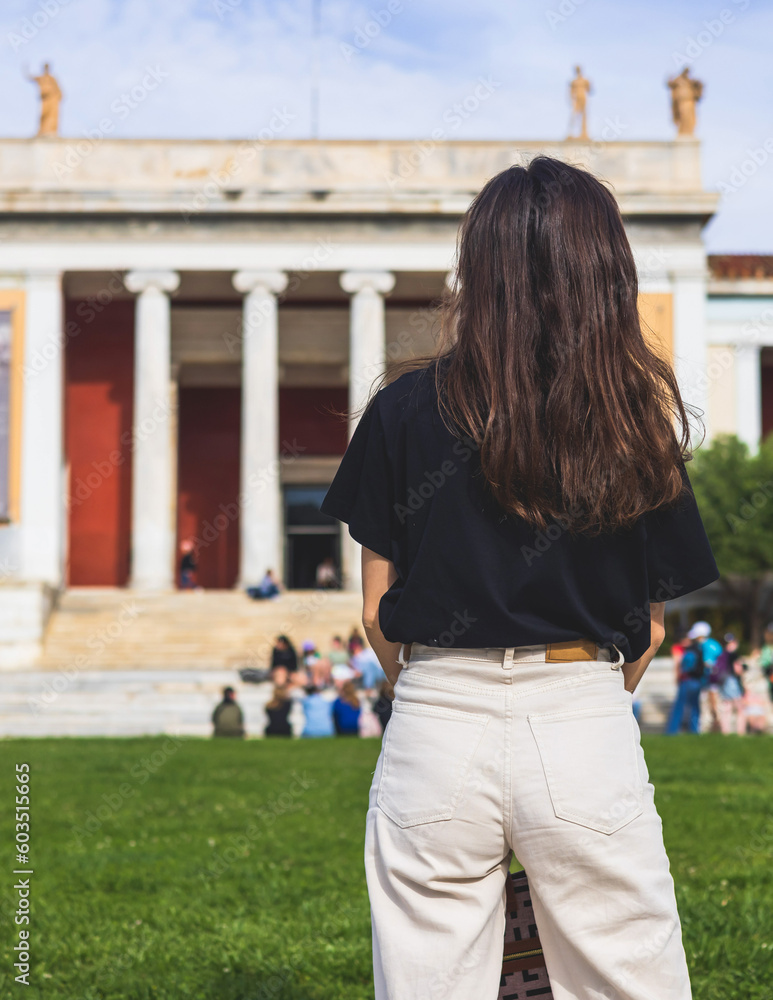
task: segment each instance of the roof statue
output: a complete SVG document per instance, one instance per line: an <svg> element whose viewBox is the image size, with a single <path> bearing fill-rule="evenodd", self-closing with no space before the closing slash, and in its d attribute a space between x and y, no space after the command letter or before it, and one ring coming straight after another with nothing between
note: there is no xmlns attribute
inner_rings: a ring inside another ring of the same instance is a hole
<svg viewBox="0 0 773 1000"><path fill-rule="evenodd" d="M685 67L681 73L668 81L668 86L671 90L672 118L677 127L677 135L693 137L696 123L696 104L703 96L703 83L689 77L689 67Z"/></svg>
<svg viewBox="0 0 773 1000"><path fill-rule="evenodd" d="M37 136L58 136L59 118L59 106L63 95L55 78L50 72L50 63L44 63L43 72L40 76L32 76L28 75L28 79L38 85L41 100L40 121Z"/></svg>
<svg viewBox="0 0 773 1000"><path fill-rule="evenodd" d="M587 98L591 90L591 82L582 76L581 66L575 66L575 76L569 84L570 96L572 107L569 126L569 138L578 138L584 140L589 138L587 130ZM579 120L579 136L572 135L572 131Z"/></svg>

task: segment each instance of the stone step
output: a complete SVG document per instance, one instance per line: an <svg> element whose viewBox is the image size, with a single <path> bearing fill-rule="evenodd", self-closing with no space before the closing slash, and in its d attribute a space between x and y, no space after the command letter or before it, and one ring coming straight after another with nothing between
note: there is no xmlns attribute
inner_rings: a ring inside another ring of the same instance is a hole
<svg viewBox="0 0 773 1000"><path fill-rule="evenodd" d="M248 735L261 736L265 723L265 705L271 693L270 683L244 684L235 669L161 667L130 670L119 665L111 669L88 667L82 669L13 671L0 674L0 736L120 736L162 734L207 736L211 731L210 714L219 700L222 687L231 683L244 712ZM656 658L647 670L635 694L641 708L642 732L661 732L674 696L673 669L670 658ZM766 694L764 677L756 669L746 681L757 693ZM297 734L302 726L302 709L296 705L290 718ZM708 728L708 713L704 698L703 729Z"/></svg>
<svg viewBox="0 0 773 1000"><path fill-rule="evenodd" d="M62 594L49 622L42 655L33 668L0 672L0 735L127 735L143 733L176 733L204 735L210 731L209 717L225 683L237 687L251 735L263 732L265 705L271 685L242 684L237 670L244 666L267 668L274 638L284 631L298 647L309 637L324 651L335 633L346 638L354 625L360 630L361 598L358 593L292 590L268 602L253 602L240 591L210 591L149 594L111 588L77 588ZM674 673L670 657L658 657L651 663L635 695L640 704L643 731L661 731L674 696ZM766 695L765 680L756 668L747 679L754 689ZM302 717L294 710L296 725Z"/></svg>
<svg viewBox="0 0 773 1000"><path fill-rule="evenodd" d="M46 671L77 665L83 670L117 669L235 669L235 665L268 666L273 641L279 633L286 633L299 649L305 639L313 640L324 651L336 633L346 639L354 625L361 629L361 595L337 591L291 591L269 601L253 601L240 591L201 591L154 594L111 588L79 588L66 591L60 598L47 626L42 653L36 665Z"/></svg>
<svg viewBox="0 0 773 1000"><path fill-rule="evenodd" d="M248 736L261 736L265 723L265 705L271 694L270 683L244 684L235 670L209 669L161 669L129 670L117 668L74 671L17 671L0 674L0 736L121 736L161 734L207 736L211 731L210 714L220 698L222 687L229 683L236 688L237 698L243 709ZM661 732L674 695L672 664L668 658L657 658L650 666L636 692L636 699L641 705L641 727L643 732ZM301 732L303 717L300 705L295 705L290 718L297 735ZM747 680L754 690L764 693L764 678L756 674ZM704 703L703 728L708 728L708 711Z"/></svg>

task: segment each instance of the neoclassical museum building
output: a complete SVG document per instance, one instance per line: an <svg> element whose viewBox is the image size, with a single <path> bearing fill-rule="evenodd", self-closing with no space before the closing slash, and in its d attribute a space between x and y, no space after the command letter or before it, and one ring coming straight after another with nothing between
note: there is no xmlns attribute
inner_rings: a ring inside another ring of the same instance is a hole
<svg viewBox="0 0 773 1000"><path fill-rule="evenodd" d="M176 587L181 540L195 539L203 587L228 589L257 583L269 566L289 589L313 587L319 561L332 555L346 589L359 589L359 546L318 508L353 428L335 412L358 407L384 365L433 348L437 303L453 267L458 223L474 195L492 174L544 151L590 169L612 187L621 207L640 271L641 312L650 334L674 361L686 400L703 412L708 439L721 432L738 433L753 449L773 425L773 268L768 257L707 256L701 232L718 207L719 195L702 187L699 140L679 136L672 141L329 141L79 140L47 137L0 140L0 608L45 607L47 594L82 586L167 591Z"/></svg>

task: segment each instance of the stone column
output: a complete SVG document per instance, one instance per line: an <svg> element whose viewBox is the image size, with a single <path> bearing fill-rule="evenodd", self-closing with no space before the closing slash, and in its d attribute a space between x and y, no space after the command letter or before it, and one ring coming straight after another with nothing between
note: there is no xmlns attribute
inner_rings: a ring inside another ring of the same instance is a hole
<svg viewBox="0 0 773 1000"><path fill-rule="evenodd" d="M172 433L171 349L169 294L179 287L179 275L173 271L134 271L126 274L124 284L128 290L138 294L135 317L135 355L133 428L131 586L138 589L155 590L171 589L174 583L175 537L174 519L175 509Z"/></svg>
<svg viewBox="0 0 773 1000"><path fill-rule="evenodd" d="M707 273L703 268L686 271L674 271L669 274L673 292L673 327L674 367L681 392L685 402L696 408L702 424L706 429L706 441L708 441L708 408L709 386L707 372L706 300L707 292ZM690 417L690 427L697 432L695 417ZM695 441L701 440L703 436L702 429L700 434L695 433Z"/></svg>
<svg viewBox="0 0 773 1000"><path fill-rule="evenodd" d="M278 315L277 296L287 287L288 277L282 271L239 271L232 277L234 287L245 295L243 311L242 363L241 483L240 490L240 558L239 587L258 584L268 568L273 569L280 580L284 578L283 554L282 495L278 456L279 434L278 361Z"/></svg>
<svg viewBox="0 0 773 1000"><path fill-rule="evenodd" d="M386 342L384 296L394 288L395 278L391 272L348 271L340 276L341 287L352 295L350 311L349 366L349 410L357 410L369 396L372 383L383 372L386 358ZM342 536L342 568L343 582L346 589L359 591L361 587L361 546L346 531ZM356 420L350 420L348 433L350 439L356 426Z"/></svg>
<svg viewBox="0 0 773 1000"><path fill-rule="evenodd" d="M18 575L21 580L46 583L58 587L64 583L66 539L66 489L63 440L63 334L62 275L54 270L28 273L25 286L24 380L22 394L22 435L19 560Z"/></svg>
<svg viewBox="0 0 773 1000"><path fill-rule="evenodd" d="M369 394L372 382L383 371L386 353L384 295L394 289L395 276L388 272L366 272L350 271L342 274L340 278L341 287L352 296L350 310L349 365L349 407L354 410L361 405ZM356 421L350 424L349 437L353 432Z"/></svg>
<svg viewBox="0 0 773 1000"><path fill-rule="evenodd" d="M761 363L760 345L747 343L737 344L734 365L736 421L736 432L739 438L747 444L752 454L757 453L762 435Z"/></svg>

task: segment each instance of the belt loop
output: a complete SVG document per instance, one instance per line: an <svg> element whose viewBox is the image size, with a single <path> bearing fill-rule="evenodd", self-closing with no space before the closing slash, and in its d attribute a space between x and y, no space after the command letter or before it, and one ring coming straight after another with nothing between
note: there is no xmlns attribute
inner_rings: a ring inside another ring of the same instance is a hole
<svg viewBox="0 0 773 1000"><path fill-rule="evenodd" d="M620 659L612 663L612 669L619 670L622 666L625 661L624 655L613 643L612 647L619 655Z"/></svg>
<svg viewBox="0 0 773 1000"><path fill-rule="evenodd" d="M408 661L404 659L404 655L405 643L401 643L398 655L397 660L403 667L407 667Z"/></svg>
<svg viewBox="0 0 773 1000"><path fill-rule="evenodd" d="M514 652L516 647L506 647L503 657L502 665L505 670L513 668L514 656Z"/></svg>

